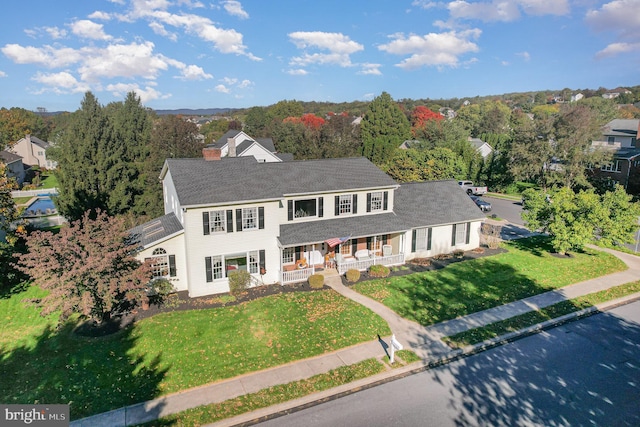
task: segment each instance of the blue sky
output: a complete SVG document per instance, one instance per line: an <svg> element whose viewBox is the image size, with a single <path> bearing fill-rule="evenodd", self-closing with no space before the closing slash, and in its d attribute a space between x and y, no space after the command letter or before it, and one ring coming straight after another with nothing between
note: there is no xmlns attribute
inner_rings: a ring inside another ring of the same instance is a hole
<svg viewBox="0 0 640 427"><path fill-rule="evenodd" d="M26 0L4 3L0 43L0 107L45 108L50 111L78 109L84 92L91 90L103 104L123 100L127 92L135 89L145 105L154 109L267 106L283 99L338 102L371 99L386 90L393 98L460 98L513 92L568 88L607 88L640 85L640 0L471 0L439 1L417 0L238 0Z"/></svg>

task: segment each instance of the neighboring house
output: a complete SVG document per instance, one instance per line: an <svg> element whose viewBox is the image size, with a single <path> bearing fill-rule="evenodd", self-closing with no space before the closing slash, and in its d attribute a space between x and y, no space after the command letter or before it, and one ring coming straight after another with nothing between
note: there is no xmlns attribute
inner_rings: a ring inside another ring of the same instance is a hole
<svg viewBox="0 0 640 427"><path fill-rule="evenodd" d="M620 94L629 94L632 92L625 88L617 88L602 94L602 98L608 99L612 99L616 98L620 96Z"/></svg>
<svg viewBox="0 0 640 427"><path fill-rule="evenodd" d="M22 157L16 154L6 151L0 151L0 159L6 166L6 174L8 178L15 178L17 183L20 185L23 183L25 176L24 166L22 162Z"/></svg>
<svg viewBox="0 0 640 427"><path fill-rule="evenodd" d="M407 149L419 147L421 144L422 143L418 140L405 140L399 147L400 149L407 150Z"/></svg>
<svg viewBox="0 0 640 427"><path fill-rule="evenodd" d="M571 96L571 102L576 102L584 98L584 95L582 93L578 93Z"/></svg>
<svg viewBox="0 0 640 427"><path fill-rule="evenodd" d="M43 141L35 136L27 135L15 143L9 150L10 151L22 157L23 163L26 167L38 166L42 168L51 169L55 169L57 166L57 162L53 161L49 158L47 158L47 150L51 147L51 143Z"/></svg>
<svg viewBox="0 0 640 427"><path fill-rule="evenodd" d="M277 153L272 138L261 138L255 139L246 134L242 131L236 130L229 130L220 138L215 142L205 147L220 149L221 156L226 157L239 157L252 156L259 162L279 162L293 160L293 155L288 153Z"/></svg>
<svg viewBox="0 0 640 427"><path fill-rule="evenodd" d="M640 194L640 148L637 141L638 135L640 131L640 119L614 119L604 126L602 132L602 137L598 140L592 142L592 147L598 147L610 150L613 154L613 159L611 163L604 164L592 169L591 172L598 177L607 179L613 183L622 185L630 194Z"/></svg>
<svg viewBox="0 0 640 427"><path fill-rule="evenodd" d="M202 159L167 159L161 173L166 215L134 229L142 245L138 259L158 258L155 268L156 276L170 279L177 290L186 291L192 297L229 292L228 275L235 270L249 270L254 284L290 283L304 281L333 254L339 274L343 274L349 269L365 270L373 264L398 265L416 257L428 257L457 250L470 250L479 247L479 232L484 215L454 181L438 181L400 185L365 158L351 158L259 163L252 157L221 157L219 147L204 148Z"/></svg>
<svg viewBox="0 0 640 427"><path fill-rule="evenodd" d="M493 150L491 146L487 143L478 138L473 138L469 137L468 140L471 144L481 156L485 159L491 154Z"/></svg>

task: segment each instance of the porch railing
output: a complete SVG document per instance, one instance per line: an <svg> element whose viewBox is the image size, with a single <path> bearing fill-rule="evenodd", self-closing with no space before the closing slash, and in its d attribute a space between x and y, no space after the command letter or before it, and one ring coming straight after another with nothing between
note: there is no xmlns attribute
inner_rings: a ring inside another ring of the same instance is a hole
<svg viewBox="0 0 640 427"><path fill-rule="evenodd" d="M377 256L374 258L363 260L350 259L342 260L337 266L338 273L341 275L347 273L345 272L351 269L356 269L362 271L366 271L371 266L375 264L388 266L405 264L404 253L386 256Z"/></svg>
<svg viewBox="0 0 640 427"><path fill-rule="evenodd" d="M306 281L313 273L315 269L309 268L304 268L306 269L301 269L288 271L284 271L281 273L282 277L281 283L283 284L299 282Z"/></svg>

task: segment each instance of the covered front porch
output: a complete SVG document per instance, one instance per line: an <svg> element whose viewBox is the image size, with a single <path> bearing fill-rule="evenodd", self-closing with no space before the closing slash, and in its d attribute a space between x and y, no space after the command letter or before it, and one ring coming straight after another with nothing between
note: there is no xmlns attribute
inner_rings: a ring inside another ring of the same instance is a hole
<svg viewBox="0 0 640 427"><path fill-rule="evenodd" d="M312 275L322 269L336 269L341 276L351 269L366 271L373 265L391 266L404 264L405 232L397 228L392 214L382 214L320 221L311 221L282 225L279 239L281 251L280 273L281 283L285 284L305 281Z"/></svg>

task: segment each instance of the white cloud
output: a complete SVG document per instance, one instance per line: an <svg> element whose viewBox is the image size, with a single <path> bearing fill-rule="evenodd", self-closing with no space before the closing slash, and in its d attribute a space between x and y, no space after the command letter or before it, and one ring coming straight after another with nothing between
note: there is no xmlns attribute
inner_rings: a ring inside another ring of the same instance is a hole
<svg viewBox="0 0 640 427"><path fill-rule="evenodd" d="M442 2L438 2L427 0L415 0L412 2L412 6L421 7L419 8L426 9L430 9L436 7L441 7L445 4Z"/></svg>
<svg viewBox="0 0 640 427"><path fill-rule="evenodd" d="M251 81L247 79L243 79L238 85L238 87L243 89L248 88L254 85L255 84Z"/></svg>
<svg viewBox="0 0 640 427"><path fill-rule="evenodd" d="M60 39L66 37L67 33L66 29L61 29L57 27L44 27L44 29L52 39Z"/></svg>
<svg viewBox="0 0 640 427"><path fill-rule="evenodd" d="M212 75L204 72L203 68L195 65L191 65L184 67L181 71L181 80L197 80L212 79L213 77Z"/></svg>
<svg viewBox="0 0 640 427"><path fill-rule="evenodd" d="M233 78L225 77L221 80L227 85L233 85L237 83L238 79L237 78Z"/></svg>
<svg viewBox="0 0 640 427"><path fill-rule="evenodd" d="M511 64L507 61L503 60L502 62L501 60L501 65L504 66L508 66Z"/></svg>
<svg viewBox="0 0 640 427"><path fill-rule="evenodd" d="M528 62L530 59L530 54L526 51L522 51L524 52L519 52L515 54L520 57L526 62Z"/></svg>
<svg viewBox="0 0 640 427"><path fill-rule="evenodd" d="M6 72L0 70L0 78L5 77L9 76L5 73Z"/></svg>
<svg viewBox="0 0 640 427"><path fill-rule="evenodd" d="M106 90L111 92L114 97L119 98L124 98L126 94L132 91L138 96L143 104L156 99L165 99L171 97L171 94L163 94L150 85L148 85L143 88L136 84L116 83L118 84L111 84L106 87Z"/></svg>
<svg viewBox="0 0 640 427"><path fill-rule="evenodd" d="M112 18L110 14L106 12L102 11L96 11L87 16L90 19L95 19L108 21Z"/></svg>
<svg viewBox="0 0 640 427"><path fill-rule="evenodd" d="M67 93L82 93L90 90L90 86L77 80L73 75L65 71L64 72L54 73L43 73L39 72L31 79L49 87L43 91L51 91L58 94Z"/></svg>
<svg viewBox="0 0 640 427"><path fill-rule="evenodd" d="M226 85L220 84L216 86L215 87L214 89L218 92L224 93L226 94L230 93L230 89L225 86Z"/></svg>
<svg viewBox="0 0 640 427"><path fill-rule="evenodd" d="M72 33L80 37L85 38L99 40L110 40L114 37L107 35L104 31L103 25L95 23L89 20L78 20L70 25Z"/></svg>
<svg viewBox="0 0 640 427"><path fill-rule="evenodd" d="M23 64L38 64L50 68L58 68L65 67L80 61L83 57L83 53L79 50L64 47L60 48L56 48L46 45L40 48L29 46L24 47L17 44L8 44L0 49L9 59L16 63Z"/></svg>
<svg viewBox="0 0 640 427"><path fill-rule="evenodd" d="M464 0L456 0L449 3L448 7L450 14L453 19L470 19L481 20L485 22L491 22L495 21L510 22L519 19L521 15L521 11L528 15L533 15L537 16L546 15L565 15L569 13L569 7L568 0L513 0L509 1L501 0L493 0L489 2L468 2Z"/></svg>
<svg viewBox="0 0 640 427"><path fill-rule="evenodd" d="M381 50L394 55L411 55L396 66L406 69L415 69L425 66L441 66L458 67L460 56L472 52L477 52L480 48L470 39L477 39L482 32L478 28L459 32L453 31L442 33L430 33L423 36L412 34L407 37L402 34L397 34L390 36L395 40L377 47Z"/></svg>
<svg viewBox="0 0 640 427"><path fill-rule="evenodd" d="M361 67L361 71L358 72L358 74L365 75L383 75L379 68L383 65L382 64L370 63L363 63L358 65L362 66Z"/></svg>
<svg viewBox="0 0 640 427"><path fill-rule="evenodd" d="M205 6L202 2L194 0L179 0L178 3L179 5L183 5L183 4L190 8L204 8Z"/></svg>
<svg viewBox="0 0 640 427"><path fill-rule="evenodd" d="M290 39L299 49L317 49L329 51L329 53L304 53L302 56L294 57L290 60L290 65L299 66L305 66L311 64L335 64L344 67L352 66L350 55L364 49L363 45L352 40L347 36L340 33L317 32L294 32L289 34Z"/></svg>
<svg viewBox="0 0 640 427"><path fill-rule="evenodd" d="M297 69L290 69L286 71L287 74L292 75L296 75L301 76L306 75L309 73L304 69L299 68Z"/></svg>
<svg viewBox="0 0 640 427"><path fill-rule="evenodd" d="M23 30L26 35L31 38L36 38L37 34L37 31L32 29L25 29Z"/></svg>
<svg viewBox="0 0 640 427"><path fill-rule="evenodd" d="M227 0L223 2L224 9L231 15L236 16L242 19L248 19L249 17L248 12L244 11L240 2L236 0Z"/></svg>
<svg viewBox="0 0 640 427"><path fill-rule="evenodd" d="M614 43L610 44L604 49L596 53L596 58L600 59L608 57L617 56L617 55L636 51L640 52L640 42L636 43Z"/></svg>
<svg viewBox="0 0 640 427"><path fill-rule="evenodd" d="M640 0L614 0L605 4L598 10L590 10L586 15L586 21L595 31L610 31L616 34L618 40L596 54L597 58L612 56L637 50L640 43L640 7Z"/></svg>
<svg viewBox="0 0 640 427"><path fill-rule="evenodd" d="M131 78L138 77L142 77L146 79L155 79L161 70L167 70L170 62L167 58L160 55L153 55L154 44L150 42L125 44L116 44L110 45L103 49L93 49L87 57L83 58L79 71L83 81L93 82L97 81L102 77L110 78L119 77L126 77Z"/></svg>
<svg viewBox="0 0 640 427"><path fill-rule="evenodd" d="M172 41L177 41L178 38L176 33L174 33L167 31L163 25L157 22L153 21L149 23L149 26L153 31L156 34L166 37Z"/></svg>
<svg viewBox="0 0 640 427"><path fill-rule="evenodd" d="M362 100L364 100L368 101L374 99L375 95L374 93L367 93L363 95Z"/></svg>

